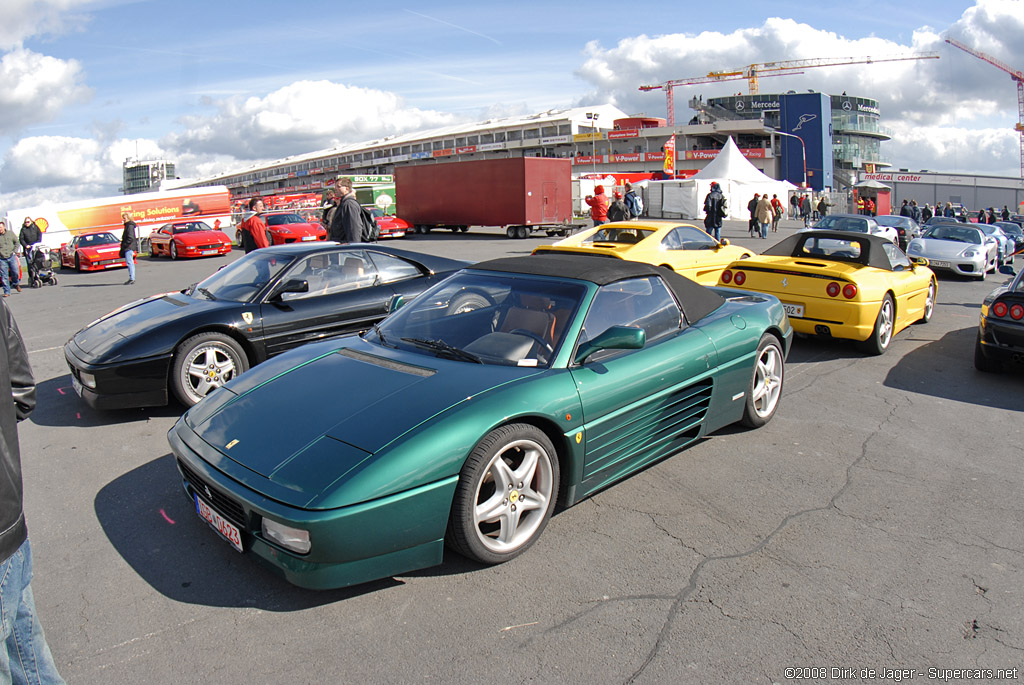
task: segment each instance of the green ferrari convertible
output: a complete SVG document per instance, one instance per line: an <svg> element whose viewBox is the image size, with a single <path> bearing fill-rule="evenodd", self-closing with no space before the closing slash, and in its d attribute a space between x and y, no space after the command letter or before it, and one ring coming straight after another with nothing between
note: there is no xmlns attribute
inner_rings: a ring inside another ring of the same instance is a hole
<svg viewBox="0 0 1024 685"><path fill-rule="evenodd" d="M307 345L263 363L207 396L177 422L168 435L186 493L200 517L237 551L253 555L295 585L317 589L341 587L441 564L445 546L481 563L502 563L526 551L541 535L556 505L568 506L732 423L763 426L778 410L792 330L780 302L772 296L701 286L671 271L647 264L585 255L551 254L493 260L459 271L402 307L396 299L391 316L364 334Z"/></svg>

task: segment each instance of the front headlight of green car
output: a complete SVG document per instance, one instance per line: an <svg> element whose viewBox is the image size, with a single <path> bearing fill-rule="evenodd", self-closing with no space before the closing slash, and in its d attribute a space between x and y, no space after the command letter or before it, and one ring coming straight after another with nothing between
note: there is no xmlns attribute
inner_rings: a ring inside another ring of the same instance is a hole
<svg viewBox="0 0 1024 685"><path fill-rule="evenodd" d="M308 554L311 548L311 543L308 531L288 526L267 518L262 518L262 533L265 538L276 543L289 550L299 554Z"/></svg>

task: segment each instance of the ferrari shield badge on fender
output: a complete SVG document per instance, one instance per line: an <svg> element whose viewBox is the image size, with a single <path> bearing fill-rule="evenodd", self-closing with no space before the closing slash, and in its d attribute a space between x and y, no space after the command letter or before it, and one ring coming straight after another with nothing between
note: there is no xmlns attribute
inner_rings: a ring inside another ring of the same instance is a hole
<svg viewBox="0 0 1024 685"><path fill-rule="evenodd" d="M252 323L253 319L253 314L250 312L242 312L241 316L244 322L248 325Z"/></svg>

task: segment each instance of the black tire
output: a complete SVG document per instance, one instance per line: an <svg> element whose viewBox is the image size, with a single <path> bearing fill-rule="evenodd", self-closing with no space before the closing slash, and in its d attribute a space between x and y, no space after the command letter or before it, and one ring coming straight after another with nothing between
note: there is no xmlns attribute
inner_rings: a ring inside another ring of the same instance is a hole
<svg viewBox="0 0 1024 685"><path fill-rule="evenodd" d="M215 332L205 332L190 337L180 344L175 353L170 382L172 390L180 402L187 407L197 404L203 397L249 368L248 358L239 343L227 335Z"/></svg>
<svg viewBox="0 0 1024 685"><path fill-rule="evenodd" d="M467 233L469 229L469 226L464 225L459 227L459 231L463 233Z"/></svg>
<svg viewBox="0 0 1024 685"><path fill-rule="evenodd" d="M743 425L753 428L761 427L770 421L777 409L782 393L785 371L784 355L781 344L775 336L766 332L759 342L744 407L744 413L741 421Z"/></svg>
<svg viewBox="0 0 1024 685"><path fill-rule="evenodd" d="M990 359L985 355L981 341L980 332L976 338L974 354L974 365L977 370L987 373L996 373L1001 371L1002 365L997 361Z"/></svg>
<svg viewBox="0 0 1024 685"><path fill-rule="evenodd" d="M482 563L495 564L506 562L526 551L540 536L547 524L554 508L559 488L559 463L554 446L542 431L530 424L510 424L491 431L474 448L461 470L447 529L446 541L451 548L464 556Z"/></svg>
<svg viewBox="0 0 1024 685"><path fill-rule="evenodd" d="M869 355L881 355L887 350L893 337L896 317L895 305L891 296L886 294L881 304L871 336L860 344L861 349Z"/></svg>
<svg viewBox="0 0 1024 685"><path fill-rule="evenodd" d="M52 274L50 280L50 284L53 285L57 285L58 283L58 279L56 275L57 274Z"/></svg>
<svg viewBox="0 0 1024 685"><path fill-rule="evenodd" d="M169 257L172 261L178 259L178 253L176 244L173 240L169 242Z"/></svg>
<svg viewBox="0 0 1024 685"><path fill-rule="evenodd" d="M529 237L530 233L530 229L526 226L518 226L516 233L516 238L521 239L525 239Z"/></svg>
<svg viewBox="0 0 1024 685"><path fill-rule="evenodd" d="M491 306L492 303L482 294L475 292L462 292L451 300L447 308L447 314L452 315L460 314L486 307Z"/></svg>
<svg viewBox="0 0 1024 685"><path fill-rule="evenodd" d="M506 233L507 237L511 239L516 237L516 228L513 226L508 226L506 229Z"/></svg>
<svg viewBox="0 0 1024 685"><path fill-rule="evenodd" d="M74 261L74 267L76 271L81 272L80 254L76 250Z"/></svg>
<svg viewBox="0 0 1024 685"><path fill-rule="evenodd" d="M931 279L929 285L925 306L920 321L922 323L928 323L931 319L933 315L937 290L937 285L935 279Z"/></svg>

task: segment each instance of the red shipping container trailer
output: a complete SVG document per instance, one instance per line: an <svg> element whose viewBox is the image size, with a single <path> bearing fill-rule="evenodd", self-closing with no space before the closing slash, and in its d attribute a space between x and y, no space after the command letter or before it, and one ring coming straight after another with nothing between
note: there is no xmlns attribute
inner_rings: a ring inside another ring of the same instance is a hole
<svg viewBox="0 0 1024 685"><path fill-rule="evenodd" d="M570 232L573 219L571 169L571 161L567 159L525 157L399 166L395 169L396 197L400 207L400 215L421 233L437 228L466 231L469 226L503 226L509 237L525 238L534 230L545 230L550 234Z"/></svg>

